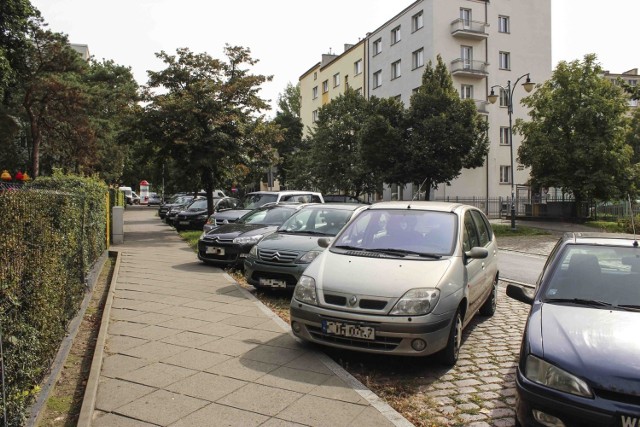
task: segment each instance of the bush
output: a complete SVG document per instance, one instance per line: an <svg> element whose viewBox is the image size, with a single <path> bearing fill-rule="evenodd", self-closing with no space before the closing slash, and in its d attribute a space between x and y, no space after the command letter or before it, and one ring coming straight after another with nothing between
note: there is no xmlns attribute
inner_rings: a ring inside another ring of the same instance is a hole
<svg viewBox="0 0 640 427"><path fill-rule="evenodd" d="M99 180L55 173L53 177L39 178L21 189L0 192L0 251L3 255L0 265L0 331L2 335L2 355L6 402L0 402L0 410L6 405L7 417L0 425L17 426L24 423L28 407L46 374L64 336L69 322L77 313L85 293L85 279L92 265L106 251L107 187Z"/></svg>

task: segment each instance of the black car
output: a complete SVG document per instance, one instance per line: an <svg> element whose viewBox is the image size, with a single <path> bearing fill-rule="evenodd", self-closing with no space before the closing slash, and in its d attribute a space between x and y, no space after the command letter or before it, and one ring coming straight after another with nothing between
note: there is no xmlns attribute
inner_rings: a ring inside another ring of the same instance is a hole
<svg viewBox="0 0 640 427"><path fill-rule="evenodd" d="M158 214L161 219L165 219L167 212L173 207L179 206L183 206L193 200L194 196L190 195L180 194L181 195L176 195L170 198L167 202L160 205L158 210Z"/></svg>
<svg viewBox="0 0 640 427"><path fill-rule="evenodd" d="M209 217L208 212L207 198L195 199L185 210L178 212L172 222L176 230L192 229L197 230L202 230L204 225ZM218 212L231 209L237 205L239 201L237 199L229 197L214 197L213 201L214 205L214 212Z"/></svg>
<svg viewBox="0 0 640 427"><path fill-rule="evenodd" d="M531 306L523 337L516 378L517 398L517 421L524 426L639 426L640 420L640 249L635 236L597 233L567 233L557 244L551 253L536 286L535 292L531 294L522 286L508 284L507 295Z"/></svg>
<svg viewBox="0 0 640 427"><path fill-rule="evenodd" d="M245 258L252 247L264 236L272 233L300 208L307 204L275 204L253 210L243 216L234 223L224 224L208 232L203 233L198 242L198 258L203 262L225 267L242 268Z"/></svg>

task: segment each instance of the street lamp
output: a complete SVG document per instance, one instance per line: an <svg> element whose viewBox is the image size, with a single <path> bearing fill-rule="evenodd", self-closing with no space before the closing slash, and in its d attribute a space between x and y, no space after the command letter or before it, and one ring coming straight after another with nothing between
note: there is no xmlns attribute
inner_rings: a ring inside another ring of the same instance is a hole
<svg viewBox="0 0 640 427"><path fill-rule="evenodd" d="M519 81L525 77L526 77L526 81L522 85L527 93L531 92L535 85L530 79L529 72L517 78L512 87L510 79L508 82L506 87L499 85L492 86L488 99L491 104L495 104L499 96L494 93L494 88L498 87L505 91L507 96L506 100L507 104L509 120L509 135L510 157L511 200L511 228L514 232L516 230L515 219L515 211L514 166L512 130L513 98L513 93Z"/></svg>

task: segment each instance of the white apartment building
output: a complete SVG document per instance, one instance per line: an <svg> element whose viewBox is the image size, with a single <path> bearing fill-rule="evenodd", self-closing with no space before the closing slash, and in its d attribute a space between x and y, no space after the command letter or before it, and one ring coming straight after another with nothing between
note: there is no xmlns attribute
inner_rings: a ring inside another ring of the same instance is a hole
<svg viewBox="0 0 640 427"><path fill-rule="evenodd" d="M435 66L437 54L447 64L462 98L474 99L479 112L487 117L489 124L490 151L483 167L464 171L449 185L440 184L437 190L431 191L431 198L474 197L478 198L511 197L511 154L513 149L515 192L528 191L529 171L517 163L517 151L521 138L515 134L510 142L509 134L508 95L500 86L506 89L510 81L512 90L513 123L519 118L527 118L527 111L519 102L527 93L521 85L528 74L532 82L543 82L551 76L552 69L551 50L551 0L418 0L367 35L365 41L365 92L368 97L397 97L408 107L412 93L419 85L426 65L430 60ZM405 186L385 186L383 200L397 199L406 200L413 197L418 188L409 184ZM487 102L492 87L500 96L500 102L491 105ZM309 95L306 90L301 90L302 104ZM312 127L312 122L303 114L303 123Z"/></svg>
<svg viewBox="0 0 640 427"><path fill-rule="evenodd" d="M640 78L638 72L638 67L619 74L612 73L608 71L604 71L604 77L610 80L616 85L620 79L624 81L627 84L633 87L637 86ZM639 100L635 99L629 99L629 106L632 110L638 108L639 104Z"/></svg>

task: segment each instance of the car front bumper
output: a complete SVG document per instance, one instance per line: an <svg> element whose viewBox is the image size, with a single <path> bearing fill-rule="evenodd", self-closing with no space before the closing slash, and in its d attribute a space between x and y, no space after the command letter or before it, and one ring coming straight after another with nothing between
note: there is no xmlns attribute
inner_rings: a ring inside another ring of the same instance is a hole
<svg viewBox="0 0 640 427"><path fill-rule="evenodd" d="M249 256L244 261L244 276L248 283L257 288L285 288L290 290L294 289L297 282L309 264L303 264L291 263L276 265L266 263L258 261L255 257Z"/></svg>
<svg viewBox="0 0 640 427"><path fill-rule="evenodd" d="M407 317L354 314L310 305L292 299L290 309L292 330L296 336L304 340L327 346L371 353L396 355L401 356L427 356L438 352L444 349L448 339L453 317L453 313L442 315L413 316L409 322ZM326 333L322 325L327 321L369 327L375 329L375 339L372 340L342 336ZM423 350L417 351L412 347L412 343L417 340L422 340L426 345Z"/></svg>
<svg viewBox="0 0 640 427"><path fill-rule="evenodd" d="M540 418L541 414L548 419L556 419L566 426L597 426L601 427L612 426L640 426L640 398L635 397L637 404L617 402L600 397L597 392L595 398L585 398L564 393L539 385L527 379L518 367L516 378L517 400L516 410L519 423L523 426L546 426L535 418Z"/></svg>
<svg viewBox="0 0 640 427"><path fill-rule="evenodd" d="M238 269L242 269L244 265L244 260L253 245L222 244L214 245L198 241L198 259L204 262L224 267L230 267Z"/></svg>

